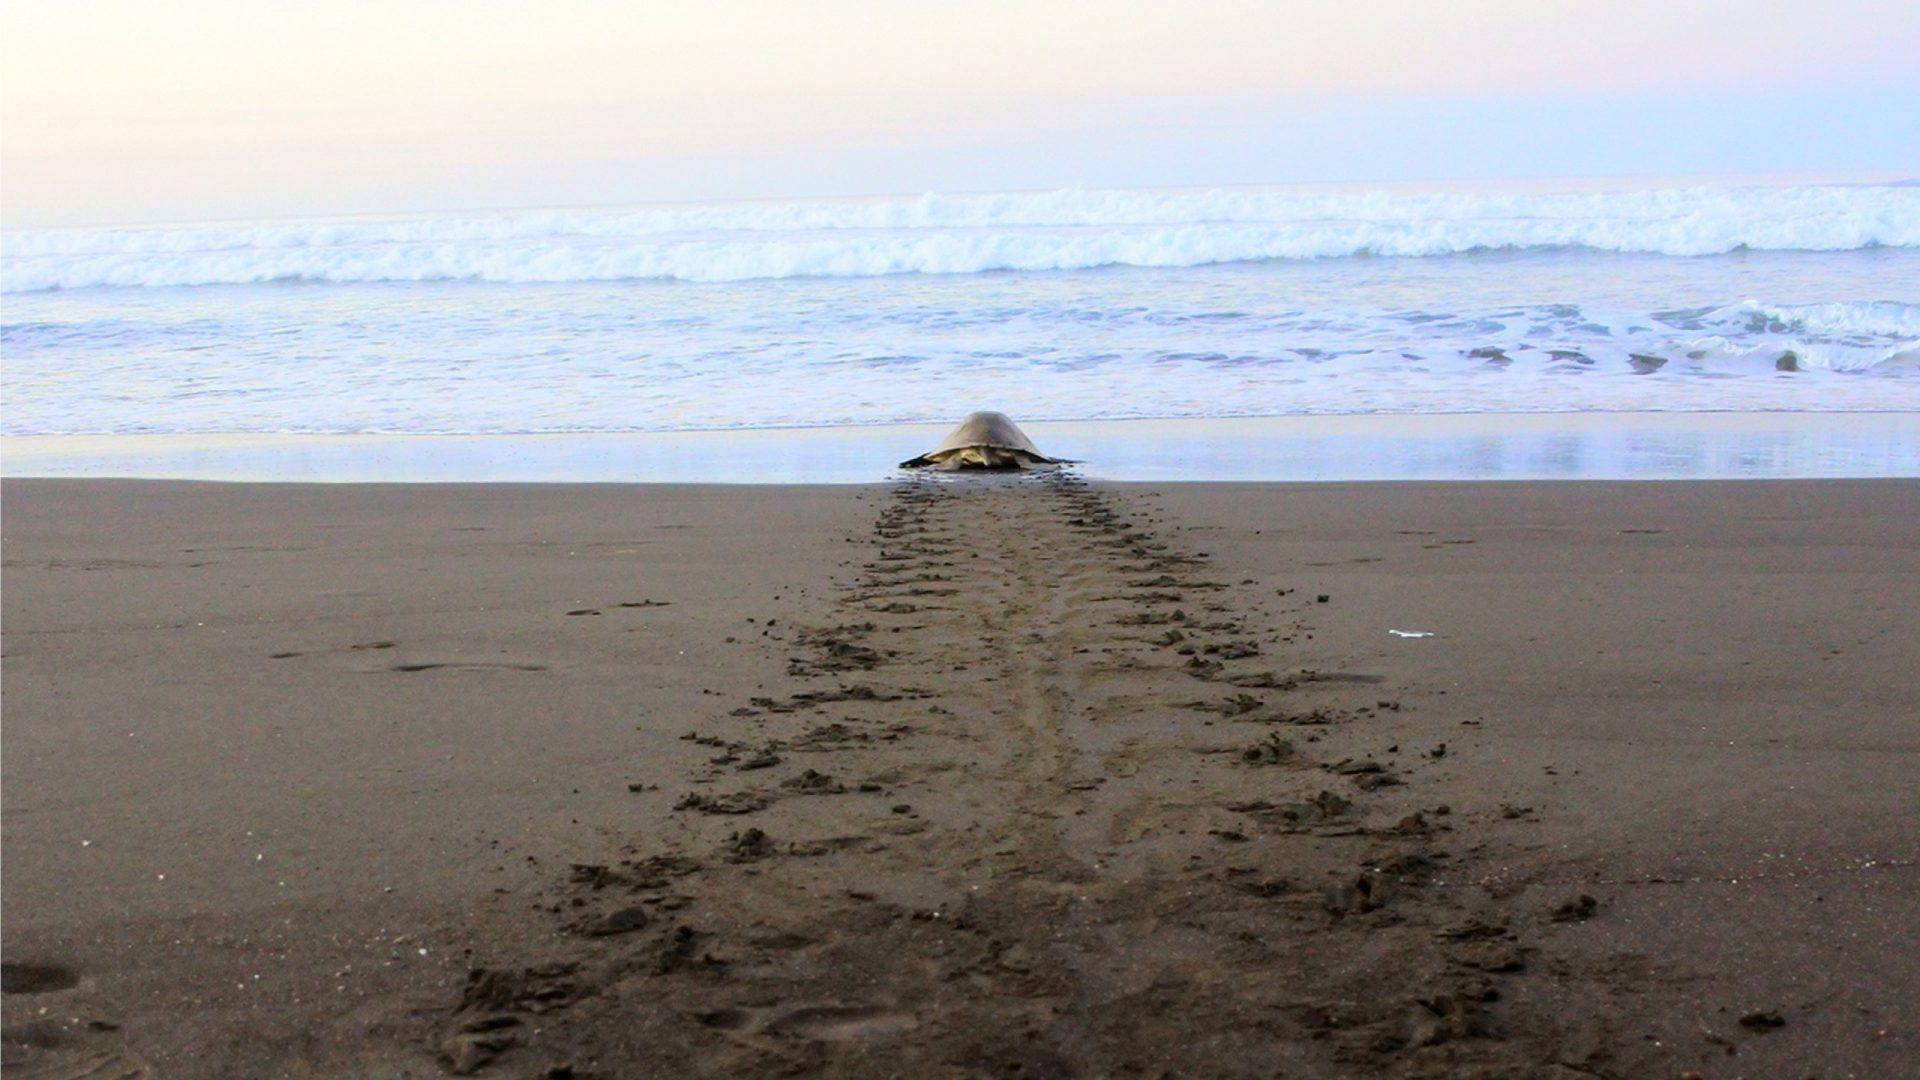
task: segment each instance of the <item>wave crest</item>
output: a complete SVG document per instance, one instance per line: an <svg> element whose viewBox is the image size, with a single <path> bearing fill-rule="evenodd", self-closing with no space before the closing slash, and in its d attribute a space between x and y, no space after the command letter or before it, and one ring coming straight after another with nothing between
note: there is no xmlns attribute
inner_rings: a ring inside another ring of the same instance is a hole
<svg viewBox="0 0 1920 1080"><path fill-rule="evenodd" d="M1086 191L748 203L634 209L136 228L39 230L8 234L0 286L6 293L96 287L159 287L299 281L344 283L466 280L507 283L663 280L721 282L773 278L1075 270L1113 266L1182 267L1246 261L1438 256L1488 250L1571 249L1700 257L1742 249L1824 251L1920 246L1920 187L1838 185L1788 188L1700 188L1582 194L1338 193L1263 190Z"/></svg>

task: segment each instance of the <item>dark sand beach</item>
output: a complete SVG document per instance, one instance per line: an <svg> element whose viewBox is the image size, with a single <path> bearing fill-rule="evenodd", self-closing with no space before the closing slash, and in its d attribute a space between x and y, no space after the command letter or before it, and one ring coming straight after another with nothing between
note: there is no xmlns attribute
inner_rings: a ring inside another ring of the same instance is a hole
<svg viewBox="0 0 1920 1080"><path fill-rule="evenodd" d="M1920 720L1919 480L1130 485L1025 477L862 486L304 485L9 479L4 485L4 1048L7 1076L948 1076L1895 1077L1920 1073Z"/></svg>

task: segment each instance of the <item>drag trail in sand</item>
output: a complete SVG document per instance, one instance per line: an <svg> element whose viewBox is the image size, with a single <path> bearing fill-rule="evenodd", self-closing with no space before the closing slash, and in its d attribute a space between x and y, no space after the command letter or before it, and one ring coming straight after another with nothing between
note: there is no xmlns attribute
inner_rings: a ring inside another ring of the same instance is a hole
<svg viewBox="0 0 1920 1080"><path fill-rule="evenodd" d="M1917 852L1911 813L1920 753L1909 615L1920 601L1912 482L1183 485L1157 489L1033 476L919 478L884 488L718 488L618 485L223 485L130 481L7 482L4 1069L20 1076L1129 1076L1869 1076L1910 1074Z"/></svg>
<svg viewBox="0 0 1920 1080"><path fill-rule="evenodd" d="M1384 746L1368 721L1402 707L1370 673L1303 670L1288 658L1316 599L1227 583L1208 557L1167 540L1149 500L1059 476L909 480L896 488L874 522L869 558L807 625L779 626L791 689L717 708L684 736L713 750L710 761L651 796L618 861L577 866L545 905L565 941L548 959L476 970L443 1051L450 1064L478 1070L498 1053L624 1076L671 1070L713 1076L823 1071L843 1075L1339 1075L1353 1072L1541 1068L1578 1074L1602 1051L1593 1038L1503 1004L1505 984L1540 968L1526 934L1532 919L1582 920L1593 906L1573 896L1564 912L1520 912L1472 884L1475 856L1451 834L1454 820L1498 810L1436 804L1415 777L1447 748Z"/></svg>

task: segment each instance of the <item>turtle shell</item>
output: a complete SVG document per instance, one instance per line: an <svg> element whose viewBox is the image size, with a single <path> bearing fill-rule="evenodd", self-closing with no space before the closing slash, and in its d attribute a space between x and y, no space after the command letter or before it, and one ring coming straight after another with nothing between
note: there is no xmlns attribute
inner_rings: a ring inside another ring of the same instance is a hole
<svg viewBox="0 0 1920 1080"><path fill-rule="evenodd" d="M971 414L946 436L936 448L921 456L902 463L903 468L942 465L955 468L1017 468L1029 464L1056 464L1060 462L1043 454L1009 417L1000 412L982 411Z"/></svg>
<svg viewBox="0 0 1920 1080"><path fill-rule="evenodd" d="M933 458L955 451L976 447L988 447L1019 452L1044 459L1039 450L1004 412L982 411L971 414L946 436L940 444L925 456Z"/></svg>

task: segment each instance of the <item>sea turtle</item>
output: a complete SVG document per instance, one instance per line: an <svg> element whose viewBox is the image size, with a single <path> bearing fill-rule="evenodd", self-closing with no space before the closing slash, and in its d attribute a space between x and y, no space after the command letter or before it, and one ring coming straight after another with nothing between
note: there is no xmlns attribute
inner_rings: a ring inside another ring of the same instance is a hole
<svg viewBox="0 0 1920 1080"><path fill-rule="evenodd" d="M1009 470L1072 463L1043 455L1009 417L999 411L973 412L932 451L901 463L900 468L933 467L948 470L972 469Z"/></svg>

